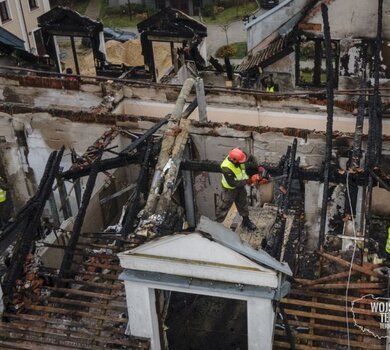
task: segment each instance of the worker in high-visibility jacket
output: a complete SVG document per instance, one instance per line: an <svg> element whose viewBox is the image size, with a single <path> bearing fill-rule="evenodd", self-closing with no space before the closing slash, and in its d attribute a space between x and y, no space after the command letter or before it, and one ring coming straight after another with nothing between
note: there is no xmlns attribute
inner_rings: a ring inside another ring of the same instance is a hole
<svg viewBox="0 0 390 350"><path fill-rule="evenodd" d="M275 87L272 83L268 83L266 87L266 92L273 93L275 92Z"/></svg>
<svg viewBox="0 0 390 350"><path fill-rule="evenodd" d="M249 218L248 202L246 189L245 187L248 183L253 185L268 182L268 180L264 179L258 174L249 177L246 171L246 163L248 160L246 153L242 150L238 148L235 148L230 151L228 155L221 164L222 176L222 190L216 210L216 221L221 222L224 220L233 203L235 203L239 213L243 218L242 225L249 230L255 230L256 226Z"/></svg>
<svg viewBox="0 0 390 350"><path fill-rule="evenodd" d="M390 225L388 228L388 235L385 249L388 254L390 254Z"/></svg>
<svg viewBox="0 0 390 350"><path fill-rule="evenodd" d="M7 214L7 207L6 209L7 202L6 204L7 198L7 191L8 187L6 183L2 177L0 177L0 229L5 224L8 219Z"/></svg>

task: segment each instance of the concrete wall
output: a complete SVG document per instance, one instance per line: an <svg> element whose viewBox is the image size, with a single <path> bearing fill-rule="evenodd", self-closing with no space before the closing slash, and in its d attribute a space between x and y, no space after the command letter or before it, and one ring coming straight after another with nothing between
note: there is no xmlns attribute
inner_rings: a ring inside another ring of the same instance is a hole
<svg viewBox="0 0 390 350"><path fill-rule="evenodd" d="M99 124L88 124L87 128L85 124L73 122L62 118L53 118L49 113L36 113L9 115L1 112L0 117L0 137L4 138L0 146L1 155L5 168L6 176L11 185L11 196L17 208L20 208L35 191L38 184L42 176L49 155L52 151L57 150L63 145L74 148L78 154L82 154L91 144L107 130L107 126ZM65 156L63 157L62 166L66 169L71 166L71 160L69 152L65 152ZM81 186L85 185L83 181Z"/></svg>
<svg viewBox="0 0 390 350"><path fill-rule="evenodd" d="M23 86L23 84L17 80L13 80L5 79L0 77L0 101L31 105L31 106L43 108L55 108L85 110L89 110L90 108L97 107L102 103L102 94L100 86L87 84L80 86L80 90L71 90L67 89L51 88L49 83L47 87L35 87ZM51 80L47 80L48 84Z"/></svg>

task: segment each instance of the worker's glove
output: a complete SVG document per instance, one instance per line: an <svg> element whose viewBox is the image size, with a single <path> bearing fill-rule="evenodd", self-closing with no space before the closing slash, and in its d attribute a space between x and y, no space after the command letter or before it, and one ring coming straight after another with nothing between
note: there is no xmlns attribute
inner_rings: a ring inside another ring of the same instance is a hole
<svg viewBox="0 0 390 350"><path fill-rule="evenodd" d="M262 178L259 174L255 174L251 176L250 180L250 184L253 186L259 185L261 180L262 180Z"/></svg>

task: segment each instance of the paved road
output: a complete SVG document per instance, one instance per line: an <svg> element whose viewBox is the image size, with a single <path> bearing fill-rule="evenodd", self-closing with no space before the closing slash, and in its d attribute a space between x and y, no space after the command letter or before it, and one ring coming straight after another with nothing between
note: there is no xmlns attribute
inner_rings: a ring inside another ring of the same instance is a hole
<svg viewBox="0 0 390 350"><path fill-rule="evenodd" d="M220 25L212 24L208 24L207 27L208 31L207 44L208 54L214 56L218 48L222 46L227 44L226 39L226 34ZM227 30L227 34L229 43L240 42L246 41L247 39L246 31L244 27L244 23L241 21L236 21L231 24Z"/></svg>
<svg viewBox="0 0 390 350"><path fill-rule="evenodd" d="M99 16L100 12L100 8L101 2L100 0L90 0L90 1L86 10L85 15L91 18L96 20Z"/></svg>

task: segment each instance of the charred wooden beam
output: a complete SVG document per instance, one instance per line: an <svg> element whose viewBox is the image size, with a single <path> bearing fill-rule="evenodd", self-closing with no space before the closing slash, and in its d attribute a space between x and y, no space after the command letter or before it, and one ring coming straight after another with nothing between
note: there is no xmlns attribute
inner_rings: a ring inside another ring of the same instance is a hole
<svg viewBox="0 0 390 350"><path fill-rule="evenodd" d="M146 140L164 125L168 122L168 118L163 118L165 119L162 119L147 131L136 140L120 152L121 155L127 154L133 151L133 150L137 148Z"/></svg>
<svg viewBox="0 0 390 350"><path fill-rule="evenodd" d="M217 72L222 73L224 72L224 70L222 66L217 59L216 59L212 56L211 55L209 60L212 65L213 65Z"/></svg>
<svg viewBox="0 0 390 350"><path fill-rule="evenodd" d="M358 101L358 113L356 119L356 124L354 137L351 154L349 167L353 169L358 167L359 169L362 155L362 137L363 131L365 110L366 96L362 93L360 93ZM350 215L356 212L356 207L358 192L358 186L356 182L352 178L349 182L349 193L350 193L352 208L350 205L346 195L345 202L345 214ZM360 75L360 79L359 86L361 90L365 90L366 86L367 47L364 45L360 53L361 62Z"/></svg>
<svg viewBox="0 0 390 350"><path fill-rule="evenodd" d="M359 167L362 154L362 149L361 151L362 143L363 128L364 122L366 95L363 92L366 87L366 80L367 52L367 48L368 47L364 46L361 51L361 61L360 78L359 87L362 92L359 96L358 101L358 113L356 118L356 122L354 138L352 149L352 167Z"/></svg>
<svg viewBox="0 0 390 350"><path fill-rule="evenodd" d="M149 170L149 165L152 147L153 143L149 141L148 145L141 168L137 181L136 190L131 202L128 212L125 217L124 223L120 233L124 236L131 233L133 230L134 222L139 208L139 201L142 188L144 183L148 181L147 175Z"/></svg>
<svg viewBox="0 0 390 350"><path fill-rule="evenodd" d="M53 152L50 156L45 168L45 170L38 189L39 194L35 199L36 203L34 206L34 210L30 210L23 224L23 230L21 231L11 259L10 267L4 281L4 292L8 299L12 298L14 285L16 281L22 273L25 260L32 248L32 243L36 237L42 213L44 209L45 205L51 194L54 181L59 169L60 163L65 149L63 146L59 152Z"/></svg>
<svg viewBox="0 0 390 350"><path fill-rule="evenodd" d="M121 167L131 164L139 164L142 162L142 158L141 154L137 154L133 155L129 155L129 154L108 159L103 160L99 162L99 167L98 172L102 172ZM66 171L60 174L61 177L66 180L77 179L84 176L88 176L91 172L93 165L89 165L79 169L74 169Z"/></svg>
<svg viewBox="0 0 390 350"><path fill-rule="evenodd" d="M328 9L325 4L321 4L322 15L324 26L324 38L326 61L327 83L327 111L326 142L324 165L324 182L322 204L321 210L320 227L319 239L318 246L320 247L323 245L325 237L325 232L327 213L327 204L329 192L330 168L331 163L332 147L333 119L334 95L334 75L332 59L332 52L330 32L328 13Z"/></svg>
<svg viewBox="0 0 390 350"><path fill-rule="evenodd" d="M192 113L198 106L198 101L196 96L194 99L188 106L184 111L182 114L182 118L188 118Z"/></svg>
<svg viewBox="0 0 390 350"><path fill-rule="evenodd" d="M98 172L106 171L128 165L129 164L140 164L143 158L141 154L132 155L131 152L138 148L145 143L145 141L164 125L168 122L168 118L164 118L157 123L143 134L135 141L121 151L118 157L102 160L99 163L99 167ZM93 165L89 165L82 168L68 170L68 171L61 173L61 177L66 180L74 179L74 180L80 177L86 176L90 174Z"/></svg>
<svg viewBox="0 0 390 350"><path fill-rule="evenodd" d="M381 100L379 88L379 84L381 60L382 31L383 27L383 0L378 0L378 11L377 34L375 43L374 64L374 94L373 99L374 103L373 108L374 112L374 116L376 119L376 134L375 143L376 147L375 154L375 165L379 166L381 162L382 148L382 121Z"/></svg>
<svg viewBox="0 0 390 350"><path fill-rule="evenodd" d="M89 176L83 196L81 205L75 220L72 234L69 240L67 248L58 274L58 278L60 279L64 277L64 271L70 270L73 260L75 250L79 239L87 208L91 198L92 194L96 181L100 166L99 165L103 153L101 151L100 153L94 162Z"/></svg>
<svg viewBox="0 0 390 350"><path fill-rule="evenodd" d="M64 182L61 176L57 176L57 184L61 206L60 210L62 210L63 216L65 220L72 216L72 213L70 205L69 200L67 197L66 187Z"/></svg>
<svg viewBox="0 0 390 350"><path fill-rule="evenodd" d="M368 142L367 146L366 169L371 169L380 165L382 148L382 127L381 102L379 90L380 50L381 52L382 32L383 0L378 0L378 11L377 34L374 50L374 87L373 96L370 97ZM370 235L371 225L372 194L374 183L372 175L369 171L368 183L365 201L365 238L368 239Z"/></svg>

